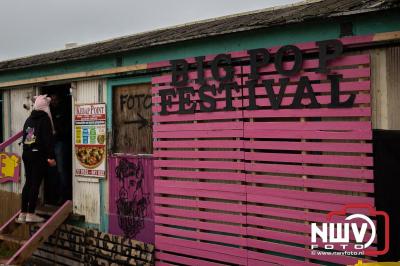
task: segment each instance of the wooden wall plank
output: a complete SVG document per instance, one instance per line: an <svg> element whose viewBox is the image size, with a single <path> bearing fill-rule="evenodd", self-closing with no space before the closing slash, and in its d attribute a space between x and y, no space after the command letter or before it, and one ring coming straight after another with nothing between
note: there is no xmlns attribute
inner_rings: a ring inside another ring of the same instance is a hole
<svg viewBox="0 0 400 266"><path fill-rule="evenodd" d="M151 93L151 85L147 83L143 84L116 87L113 91L113 134L113 151L116 153L143 154L152 154L152 130L151 126L152 120L152 113L151 108L152 104Z"/></svg>

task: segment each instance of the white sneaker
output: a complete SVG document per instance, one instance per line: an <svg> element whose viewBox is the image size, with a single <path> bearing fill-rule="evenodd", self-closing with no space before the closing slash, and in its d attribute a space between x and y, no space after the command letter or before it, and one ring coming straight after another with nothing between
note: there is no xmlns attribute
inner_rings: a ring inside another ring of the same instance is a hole
<svg viewBox="0 0 400 266"><path fill-rule="evenodd" d="M25 222L26 220L26 222L37 223L41 223L45 221L45 219L35 214L29 213L26 216Z"/></svg>
<svg viewBox="0 0 400 266"><path fill-rule="evenodd" d="M24 213L21 212L17 218L16 221L18 223L25 223L26 221L26 215L28 214Z"/></svg>

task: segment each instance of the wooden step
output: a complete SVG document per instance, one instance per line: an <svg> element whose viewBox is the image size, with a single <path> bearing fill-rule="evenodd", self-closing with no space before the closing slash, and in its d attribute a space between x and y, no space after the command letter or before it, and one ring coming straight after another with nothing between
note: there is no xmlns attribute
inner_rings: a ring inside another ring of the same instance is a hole
<svg viewBox="0 0 400 266"><path fill-rule="evenodd" d="M25 244L26 242L26 240L25 239L21 239L15 236L10 235L6 234L0 234L0 240L3 241L16 244L21 245Z"/></svg>
<svg viewBox="0 0 400 266"><path fill-rule="evenodd" d="M15 224L17 224L14 219L18 216L17 214L11 219L3 226L1 228L3 232L2 237L4 238L3 241L7 241L15 243L21 245L17 252L6 261L5 265L19 265L21 264L32 255L32 254L50 235L54 233L59 226L68 218L72 211L72 201L66 201L63 205L56 210L47 221L42 224L33 224L30 226L37 226L38 228L36 232L27 240L23 240L12 237L8 234L5 234L5 229Z"/></svg>
<svg viewBox="0 0 400 266"><path fill-rule="evenodd" d="M53 205L47 204L45 204L40 206L36 209L35 213L41 216L49 217L57 211L60 207L60 206ZM83 222L85 221L85 217L86 216L77 214L71 213L68 219L70 221L79 222Z"/></svg>
<svg viewBox="0 0 400 266"><path fill-rule="evenodd" d="M40 206L36 209L35 213L42 216L50 216L54 214L60 207L61 206L57 206L45 204L45 205Z"/></svg>

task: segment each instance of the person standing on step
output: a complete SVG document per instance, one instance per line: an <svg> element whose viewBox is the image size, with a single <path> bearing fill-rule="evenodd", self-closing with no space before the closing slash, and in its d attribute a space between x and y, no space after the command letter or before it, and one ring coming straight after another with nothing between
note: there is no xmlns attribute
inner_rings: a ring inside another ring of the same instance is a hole
<svg viewBox="0 0 400 266"><path fill-rule="evenodd" d="M23 128L23 152L22 157L24 164L26 177L26 181L22 193L22 197L21 212L17 219L17 222L44 222L43 218L35 214L36 204L38 198L39 190L43 178L47 173L48 166L56 166L54 150L54 128L49 107L51 99L45 95L40 95L35 97L35 101L31 115L27 119Z"/></svg>

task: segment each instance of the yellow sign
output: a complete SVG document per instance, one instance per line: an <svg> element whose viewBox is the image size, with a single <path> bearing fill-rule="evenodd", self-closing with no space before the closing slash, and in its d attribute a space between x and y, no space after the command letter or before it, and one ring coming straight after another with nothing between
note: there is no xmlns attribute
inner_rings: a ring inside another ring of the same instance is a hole
<svg viewBox="0 0 400 266"><path fill-rule="evenodd" d="M19 181L20 173L20 169L21 161L20 157L15 154L11 154L2 152L0 152L0 162L1 170L0 179L0 183L9 181L13 181L15 182Z"/></svg>

